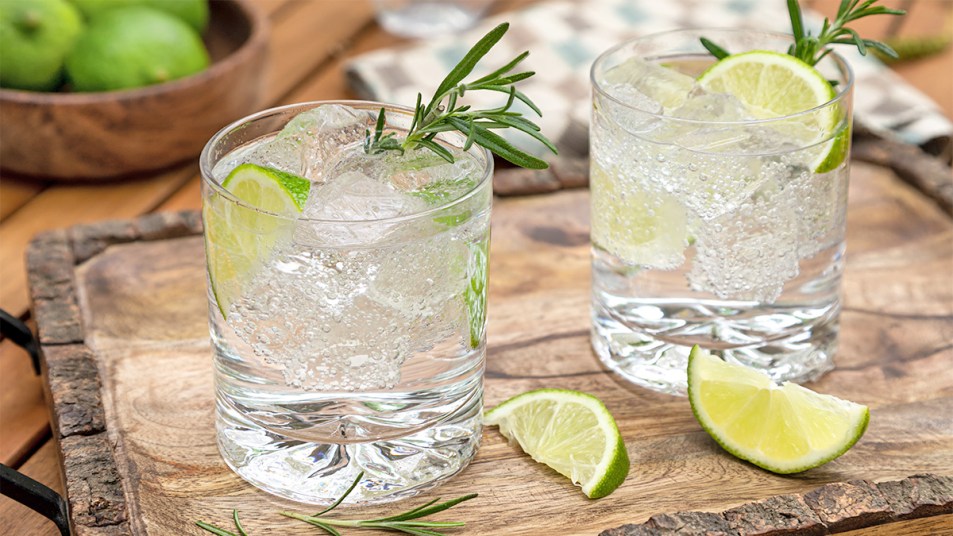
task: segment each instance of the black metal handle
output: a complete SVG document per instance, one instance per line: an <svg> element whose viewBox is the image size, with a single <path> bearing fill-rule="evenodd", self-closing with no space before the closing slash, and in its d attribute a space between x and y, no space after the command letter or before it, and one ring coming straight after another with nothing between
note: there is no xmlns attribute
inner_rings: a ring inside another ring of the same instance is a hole
<svg viewBox="0 0 953 536"><path fill-rule="evenodd" d="M25 350L29 354L36 374L40 373L39 349L36 340L33 335L28 326L19 319L0 309L0 333L4 337L8 338L13 342Z"/></svg>
<svg viewBox="0 0 953 536"><path fill-rule="evenodd" d="M53 522L60 531L61 536L71 536L67 504L63 497L48 487L0 463L0 494L7 496L39 513ZM27 326L17 318L0 309L0 334L24 349L29 353L36 373L40 373L39 358L39 349L35 338Z"/></svg>
<svg viewBox="0 0 953 536"><path fill-rule="evenodd" d="M0 463L0 493L28 507L49 519L56 525L62 536L70 536L70 531L67 506L65 500L57 493L48 487Z"/></svg>

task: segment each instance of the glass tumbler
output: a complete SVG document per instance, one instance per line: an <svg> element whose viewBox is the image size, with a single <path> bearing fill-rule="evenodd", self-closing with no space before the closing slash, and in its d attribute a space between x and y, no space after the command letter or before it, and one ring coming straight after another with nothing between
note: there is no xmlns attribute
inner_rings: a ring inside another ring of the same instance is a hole
<svg viewBox="0 0 953 536"><path fill-rule="evenodd" d="M376 11L376 17L380 25L390 33L403 37L422 38L453 33L472 27L489 7L493 0L373 0Z"/></svg>
<svg viewBox="0 0 953 536"><path fill-rule="evenodd" d="M464 191L449 199L441 196L438 181L423 209L395 217L345 219L271 213L236 195L221 169L222 161L242 162L244 156L270 142L296 115L330 103L305 103L266 110L228 125L210 140L201 156L210 328L215 364L217 442L224 460L240 477L271 493L301 502L326 505L343 494L361 471L364 476L346 502L383 502L411 496L461 471L477 452L482 426L487 264L493 161L487 150L475 145L463 154L471 165ZM372 102L340 102L373 121L382 105L387 111L388 130L406 131L412 119L411 110ZM322 183L312 183L309 196L327 195L333 204L335 181L348 179L325 172ZM466 138L446 132L437 141L461 149ZM357 169L364 163L361 142L337 149L353 151ZM402 180L440 181L417 169L408 171ZM349 198L348 203L376 202L373 191Z"/></svg>
<svg viewBox="0 0 953 536"><path fill-rule="evenodd" d="M703 36L734 53L762 50L784 53L792 42L790 35L744 30L678 30L635 39L605 51L591 68L593 103L590 132L592 240L591 342L603 364L635 384L665 393L685 395L687 356L695 344L731 361L761 370L777 381L807 382L832 369L837 346L841 275L844 263L853 74L839 55L831 53L816 66L821 75L800 72L821 91L830 91L829 101L778 117L745 104L752 96L705 89L697 78L717 61L699 42ZM785 81L767 90L779 100L799 98ZM735 92L755 91L757 79L747 87L735 87Z"/></svg>

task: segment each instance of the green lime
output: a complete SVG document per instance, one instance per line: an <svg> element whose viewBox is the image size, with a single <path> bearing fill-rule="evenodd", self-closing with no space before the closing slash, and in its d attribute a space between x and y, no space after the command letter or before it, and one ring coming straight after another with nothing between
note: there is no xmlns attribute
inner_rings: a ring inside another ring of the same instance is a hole
<svg viewBox="0 0 953 536"><path fill-rule="evenodd" d="M107 11L90 22L88 29L80 38L66 60L66 72L76 91L106 91L145 86L170 81L202 71L209 65L209 56L199 36L190 26L165 12L146 7L134 6Z"/></svg>
<svg viewBox="0 0 953 536"><path fill-rule="evenodd" d="M868 407L831 396L816 393L806 388L787 382L779 386L762 372L737 364L728 363L695 346L690 353L688 368L688 392L692 409L698 422L724 449L733 455L770 471L781 474L796 473L820 466L840 456L853 446L865 432L869 421Z"/></svg>
<svg viewBox="0 0 953 536"><path fill-rule="evenodd" d="M848 134L843 111L838 104L818 108L836 98L836 92L827 79L811 66L792 56L777 52L756 50L728 56L713 65L698 78L698 83L707 91L731 94L743 102L751 113L761 119L776 118L798 114L783 123L784 134L804 145L826 140L816 146L810 166L818 173L830 171L838 167L846 158Z"/></svg>
<svg viewBox="0 0 953 536"><path fill-rule="evenodd" d="M209 13L208 0L71 0L87 18L91 20L110 10L122 7L137 6L146 6L164 11L179 18L191 26L200 33L204 32L208 25Z"/></svg>
<svg viewBox="0 0 953 536"><path fill-rule="evenodd" d="M64 59L83 30L82 19L78 11L64 0L0 0L0 53L2 57L0 64L0 87L39 91L51 91L61 83Z"/></svg>
<svg viewBox="0 0 953 536"><path fill-rule="evenodd" d="M577 391L558 389L539 389L510 398L485 414L485 424L498 426L502 435L515 442L536 461L552 468L581 487L584 494L591 499L604 497L616 489L626 478L630 465L626 449L614 419L602 402L591 395Z"/></svg>
<svg viewBox="0 0 953 536"><path fill-rule="evenodd" d="M310 181L292 174L252 164L242 164L234 169L222 183L223 188L248 205L239 204L213 192L207 197L203 207L210 286L224 317L233 301L239 296L244 285L260 264L269 258L277 242L293 232L293 219L288 218L301 212L310 190Z"/></svg>

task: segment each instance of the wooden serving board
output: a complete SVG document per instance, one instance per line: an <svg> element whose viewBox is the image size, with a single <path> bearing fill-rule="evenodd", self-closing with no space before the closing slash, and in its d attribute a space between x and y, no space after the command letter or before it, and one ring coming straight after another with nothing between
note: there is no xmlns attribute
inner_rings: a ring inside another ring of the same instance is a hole
<svg viewBox="0 0 953 536"><path fill-rule="evenodd" d="M486 389L487 406L536 387L559 387L587 391L602 398L620 425L633 466L626 482L609 497L592 502L556 472L534 462L492 430L485 431L479 455L461 475L417 500L479 492L479 497L437 517L468 522L451 534L594 534L627 523L642 523L655 514L694 511L716 512L712 517L689 514L654 517L649 525L615 530L611 534L693 534L691 523L711 523L709 534L738 534L720 524L736 506L782 494L796 495L735 512L735 520L758 523L761 516L795 519L782 509L809 503L819 521L800 527L813 535L879 524L879 534L952 533L953 522L953 221L932 203L884 169L857 163L852 171L841 343L835 370L810 387L871 406L870 430L852 450L826 466L793 476L776 476L725 454L695 422L686 399L658 394L631 386L602 367L589 348L589 282L588 191L572 190L540 196L497 200L493 214ZM158 535L205 534L193 525L197 519L227 526L232 508L238 508L251 535L316 534L316 529L276 515L281 509L314 510L277 499L248 485L224 465L214 444L212 358L207 333L203 243L196 213L179 213L76 227L39 236L28 251L31 289L73 522L78 535ZM341 509L340 515L365 517L395 511L396 505ZM921 472L939 475L876 487L869 482L895 481Z"/></svg>

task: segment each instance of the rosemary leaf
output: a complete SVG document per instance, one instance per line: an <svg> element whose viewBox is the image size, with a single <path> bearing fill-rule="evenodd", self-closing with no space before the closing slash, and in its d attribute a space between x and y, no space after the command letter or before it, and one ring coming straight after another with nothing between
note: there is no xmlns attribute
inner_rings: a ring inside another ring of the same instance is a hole
<svg viewBox="0 0 953 536"><path fill-rule="evenodd" d="M435 93L435 98L442 95L461 82L466 76L470 74L477 64L502 37L509 28L509 23L502 23L496 27L478 41L453 69L448 74L438 87Z"/></svg>
<svg viewBox="0 0 953 536"><path fill-rule="evenodd" d="M225 530L213 525L201 521L197 521L196 525L201 528L218 536L239 536L234 533Z"/></svg>
<svg viewBox="0 0 953 536"><path fill-rule="evenodd" d="M235 524L240 536L248 536L248 535L240 521L237 509L233 511L233 520Z"/></svg>
<svg viewBox="0 0 953 536"><path fill-rule="evenodd" d="M722 59L730 54L729 52L714 43L706 38L702 37L700 40L703 46L717 59Z"/></svg>
<svg viewBox="0 0 953 536"><path fill-rule="evenodd" d="M404 151L422 148L432 151L448 162L453 162L453 154L433 138L438 133L457 130L466 135L464 149L469 150L474 142L517 165L538 169L548 167L545 162L518 149L499 135L491 133L490 129L514 128L541 143L552 153L557 153L556 146L544 136L537 125L522 117L522 113L511 108L516 101L523 103L537 115L541 116L540 108L527 96L515 88L516 84L535 75L532 71L510 73L528 56L528 52L523 52L509 62L486 75L471 82L463 82L480 61L500 40L508 29L508 24L504 23L493 29L475 44L443 80L428 103L424 106L422 95L418 94L410 128L402 139L393 132L385 132L385 108L380 110L374 132L366 131L364 149L367 154L380 154L386 151ZM508 96L506 103L496 108L481 110L459 102L465 94L474 91L486 91L504 93Z"/></svg>
<svg viewBox="0 0 953 536"><path fill-rule="evenodd" d="M846 44L855 46L862 55L866 55L868 47L889 56L894 56L895 52L886 44L874 40L864 39L854 30L847 27L848 23L870 16L879 15L904 15L906 11L875 5L879 0L842 0L833 21L828 18L824 19L820 32L814 37L804 26L802 13L798 0L786 0L794 42L786 53L814 66L830 52L829 44ZM722 48L703 37L699 39L705 48L719 60L729 54Z"/></svg>

